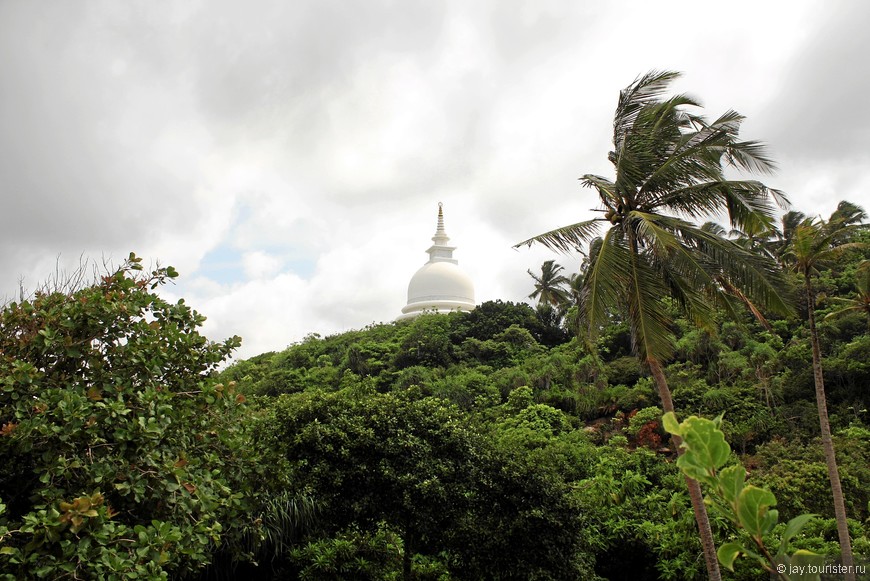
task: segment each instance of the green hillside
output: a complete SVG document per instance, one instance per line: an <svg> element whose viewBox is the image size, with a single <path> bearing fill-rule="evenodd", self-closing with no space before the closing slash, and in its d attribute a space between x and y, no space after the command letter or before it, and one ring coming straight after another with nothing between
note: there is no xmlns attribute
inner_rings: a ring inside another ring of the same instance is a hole
<svg viewBox="0 0 870 581"><path fill-rule="evenodd" d="M0 396L0 569L7 578L94 578L265 579L687 579L704 577L704 559L677 454L662 425L659 398L649 373L632 354L631 332L616 310L594 343L575 336L576 308L485 302L472 312L425 316L326 337L312 336L277 353L266 353L216 371L239 339L213 344L197 332L204 319L183 303L168 304L151 290L177 275L172 268L146 273L133 255L118 271L78 291L37 293L32 299L7 305L0 316ZM829 483L820 441L805 305L799 302L793 317L767 316L767 329L748 313L736 321L719 313L713 326L701 331L664 301L673 318L674 354L664 367L679 418L723 416L722 431L752 483L775 494L780 523L765 538L770 546L791 535L784 523L807 512L818 515L787 543L787 552L805 549L834 558L839 551ZM870 554L870 391L870 336L861 293L866 293L867 247L859 244L819 269L816 306L830 418L854 552L860 560ZM715 546L751 546L751 538L723 511L711 509ZM756 579L763 573L756 559L739 558L729 578ZM801 279L794 274L789 286L797 294ZM863 231L852 242L868 241Z"/></svg>
<svg viewBox="0 0 870 581"><path fill-rule="evenodd" d="M692 578L703 574L703 562L688 499L660 420L662 414L653 382L631 354L628 329L617 318L591 349L556 325L549 309L496 301L482 304L474 312L427 316L327 337L312 336L282 352L265 354L236 364L221 374L268 411L269 417L257 433L267 444L269 462L286 467L288 489L324 503L300 547L290 552L285 566L306 576L325 579L340 569L364 576L357 564L366 561L371 579L398 573L405 534L411 535L417 576L545 578ZM771 319L769 331L748 316L741 321L721 320L713 332L701 331L678 317L675 359L666 367L679 417L724 415L722 429L756 484L775 493L782 522L805 512L819 514L793 546L836 555L837 545L827 474L819 442L806 326L799 318ZM839 307L838 296L852 296L859 252L822 274L820 313L829 408L856 553L867 554L870 489L870 340L865 313L824 318ZM755 579L761 572L748 562L738 563L738 578ZM723 540L733 533L725 523L714 521L716 535Z"/></svg>

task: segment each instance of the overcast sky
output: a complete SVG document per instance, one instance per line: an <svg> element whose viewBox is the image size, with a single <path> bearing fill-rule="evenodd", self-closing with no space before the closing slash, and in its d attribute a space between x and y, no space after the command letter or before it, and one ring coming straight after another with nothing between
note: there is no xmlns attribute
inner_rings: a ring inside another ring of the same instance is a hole
<svg viewBox="0 0 870 581"><path fill-rule="evenodd" d="M583 173L613 174L607 161L617 91L651 68L683 71L676 88L700 98L711 118L732 107L747 116L742 134L766 142L781 171L766 182L787 192L796 210L827 216L842 198L870 207L870 116L864 114L870 82L870 2L647 1L343 1L55 2L0 0L0 297L14 298L21 282L31 289L56 269L77 264L81 256L118 262L130 252L180 270L178 284L164 291L169 298L182 297L209 318L204 331L214 339L242 335L240 358L282 348L312 332L329 334L395 318L405 304L408 279L426 260L440 200L459 263L475 280L477 300L524 300L532 289L527 270L554 256L542 249L513 250L510 246L535 234L589 217L597 199L576 181ZM556 256L570 270L578 261Z"/></svg>

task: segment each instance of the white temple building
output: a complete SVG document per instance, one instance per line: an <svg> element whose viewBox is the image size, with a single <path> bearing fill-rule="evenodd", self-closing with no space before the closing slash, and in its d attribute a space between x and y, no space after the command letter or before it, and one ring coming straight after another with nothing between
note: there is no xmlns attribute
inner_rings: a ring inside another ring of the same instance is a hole
<svg viewBox="0 0 870 581"><path fill-rule="evenodd" d="M453 251L457 248L448 245L450 240L444 229L442 204L438 203L437 229L432 239L434 243L427 251L430 258L411 278L408 288L408 301L397 320L415 317L424 312L434 312L443 313L455 311L470 311L475 308L474 287L472 280L458 265L458 261L453 258Z"/></svg>

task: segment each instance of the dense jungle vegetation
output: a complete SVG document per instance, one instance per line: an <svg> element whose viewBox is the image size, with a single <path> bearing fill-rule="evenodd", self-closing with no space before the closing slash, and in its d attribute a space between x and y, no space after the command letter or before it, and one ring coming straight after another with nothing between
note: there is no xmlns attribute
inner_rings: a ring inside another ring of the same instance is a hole
<svg viewBox="0 0 870 581"><path fill-rule="evenodd" d="M533 305L490 300L469 313L431 314L326 337L311 335L295 345L223 367L240 338L213 343L198 332L205 318L184 303L162 300L157 289L178 275L172 267L146 270L136 256L91 284L48 288L0 310L0 579L555 579L760 579L777 566L830 562L851 551L860 565L870 560L870 241L864 209L845 201L824 220L790 210L776 217L764 200L773 193L756 182L733 182L716 173L724 157L741 158L743 166L766 165L756 143L735 141L738 118L728 113L713 123L680 114L686 98L659 99L672 74L646 75L621 93L615 130L617 181L585 176L601 198L608 230L600 237L590 223L575 224L529 240L586 255L578 273L568 275L553 259L528 279ZM658 210L675 206L695 218L724 204L732 229L677 220ZM677 181L692 192L678 199L666 196ZM819 578L786 569L781 578ZM712 562L702 534L705 525L711 533ZM700 515L692 490L706 496ZM696 171L710 180L695 189Z"/></svg>
<svg viewBox="0 0 870 581"><path fill-rule="evenodd" d="M485 302L472 312L424 316L327 337L313 335L281 352L264 354L215 371L237 340L212 345L195 331L203 319L183 304L165 304L149 288L166 280L166 270L143 275L135 261L94 285L70 294L41 294L32 301L7 306L2 315L3 419L0 474L2 569L9 578L139 578L401 579L405 571L413 579L686 579L704 576L704 563L688 497L665 432L654 383L632 354L627 325L616 316L594 345L586 345L568 329L576 307ZM804 513L817 514L790 545L836 556L837 538L815 407L805 303L792 318L769 318L769 330L748 314L738 321L721 316L714 330L702 331L685 319L675 318L675 356L665 367L679 417L724 415L722 430L755 484L775 493L782 521ZM855 554L870 554L870 338L866 306L868 250L847 251L819 272L817 309L830 416ZM712 515L717 544L739 536L723 516ZM756 579L762 573L757 563L741 558L731 578ZM570 284L556 284L570 301Z"/></svg>
<svg viewBox="0 0 870 581"><path fill-rule="evenodd" d="M660 419L662 413L653 381L632 354L626 323L615 319L591 349L566 329L558 308L488 301L471 313L432 315L324 338L312 336L280 353L265 354L232 366L221 375L264 406L258 438L267 462L286 470L287 487L300 498L321 501L302 545L288 550L280 565L305 578L399 578L406 546L411 545L414 578L686 579L704 576L704 563L688 497ZM724 415L723 432L756 484L774 492L783 522L802 513L819 514L791 544L825 554L839 554L830 487L820 444L807 325L802 317L770 318L768 330L749 315L736 322L721 316L714 331L699 331L688 320L676 318L676 356L666 367L678 417ZM831 422L856 555L870 552L870 339L867 310L842 311L857 295L856 277L867 251L847 253L818 277L818 313ZM762 573L755 563L738 561L734 578L755 580ZM722 516L713 516L713 527L719 544L734 535Z"/></svg>

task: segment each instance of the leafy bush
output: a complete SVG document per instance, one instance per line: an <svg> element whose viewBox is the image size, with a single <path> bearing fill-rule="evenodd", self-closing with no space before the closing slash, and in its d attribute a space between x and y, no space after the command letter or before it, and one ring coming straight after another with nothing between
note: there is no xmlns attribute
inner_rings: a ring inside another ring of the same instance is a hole
<svg viewBox="0 0 870 581"><path fill-rule="evenodd" d="M643 427L652 422L659 424L662 414L662 410L658 407L653 406L638 410L629 416L629 422L627 430L628 434L634 437L636 437Z"/></svg>
<svg viewBox="0 0 870 581"><path fill-rule="evenodd" d="M378 530L391 530L402 550L402 568L412 568L416 576L446 552L450 574L459 579L498 578L577 578L584 564L579 518L570 500L570 488L553 466L567 456L566 449L531 457L521 436L534 431L546 446L546 440L569 428L562 412L534 403L510 419L517 437L498 441L457 406L436 397L419 397L419 390L413 388L404 392L344 391L334 393L314 392L281 396L257 429L259 441L269 447L270 463L292 467L295 492L309 492L321 501L320 529L310 537L310 545L296 554L300 565L310 569L316 552L329 567L352 567L366 543L347 545L345 533L351 526L364 535L376 535ZM565 447L578 450L576 441Z"/></svg>
<svg viewBox="0 0 870 581"><path fill-rule="evenodd" d="M1 540L0 567L11 578L78 578L125 579L134 574L149 578L161 578L202 567L233 521L243 522L246 498L242 491L248 468L237 453L242 448L239 417L246 399L230 385L216 383L208 376L240 342L237 336L216 345L197 332L205 319L181 301L171 305L151 291L177 275L170 266L145 273L138 258L132 255L120 268L90 286L70 293L38 292L33 299L7 305L0 314L0 497L7 503L0 525L8 531Z"/></svg>
<svg viewBox="0 0 870 581"><path fill-rule="evenodd" d="M699 578L704 568L696 527L688 497L684 491L685 485L673 464L662 462L659 456L647 449L630 450L625 447L629 441L623 434L611 436L608 445L595 449L585 463L586 475L575 485L575 494L581 507L581 516L589 548L596 556L595 572L607 579L682 579Z"/></svg>
<svg viewBox="0 0 870 581"><path fill-rule="evenodd" d="M352 528L342 531L333 537L313 540L293 550L291 556L291 562L298 570L298 579L314 581L331 581L335 579L349 579L378 581L399 580L402 576L402 544L400 536L382 526L372 533L365 532ZM422 579L435 577L420 576L418 567L418 578Z"/></svg>
<svg viewBox="0 0 870 581"><path fill-rule="evenodd" d="M634 385L640 378L642 374L642 370L636 356L625 356L613 360L606 364L605 368L605 372L610 382L614 384Z"/></svg>
<svg viewBox="0 0 870 581"><path fill-rule="evenodd" d="M629 420L627 432L634 440L638 446L643 446L656 449L661 446L664 433L661 426L660 419L663 411L657 407L647 407L632 413L628 416Z"/></svg>
<svg viewBox="0 0 870 581"><path fill-rule="evenodd" d="M821 446L817 440L811 441L809 446L799 442L789 442L779 438L759 447L753 459L757 479L773 491L781 501L780 510L786 515L794 515L801 512L811 512L833 518L833 506L831 500L830 483ZM858 520L866 520L870 515L870 440L862 436L869 430L857 426L836 434L834 441L844 495L849 516Z"/></svg>

